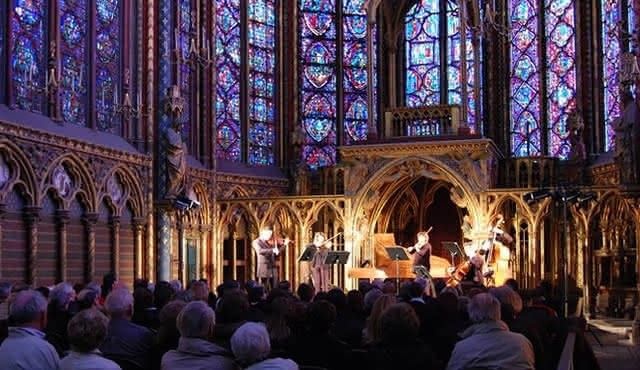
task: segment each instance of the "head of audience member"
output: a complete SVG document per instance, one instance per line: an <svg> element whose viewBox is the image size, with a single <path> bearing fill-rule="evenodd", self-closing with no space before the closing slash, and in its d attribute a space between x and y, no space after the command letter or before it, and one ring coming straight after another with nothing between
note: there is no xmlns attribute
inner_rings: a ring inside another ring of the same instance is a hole
<svg viewBox="0 0 640 370"><path fill-rule="evenodd" d="M504 285L499 287L489 289L489 294L493 295L499 301L501 305L509 305L512 309L514 314L518 314L522 311L523 307L523 303L520 295L507 285Z"/></svg>
<svg viewBox="0 0 640 370"><path fill-rule="evenodd" d="M296 301L291 301L286 317L287 324L291 330L292 334L296 334L301 333L306 329L307 319L307 310L309 303L307 303Z"/></svg>
<svg viewBox="0 0 640 370"><path fill-rule="evenodd" d="M395 294L396 292L396 282L393 280L386 280L383 285L382 292L385 294Z"/></svg>
<svg viewBox="0 0 640 370"><path fill-rule="evenodd" d="M134 312L143 312L149 308L153 307L153 296L151 292L147 288L143 286L139 286L139 287L135 289L133 294L134 298Z"/></svg>
<svg viewBox="0 0 640 370"><path fill-rule="evenodd" d="M269 304L269 314L266 320L266 324L271 340L285 340L291 335L291 331L286 319L291 302L290 298L283 297L279 297Z"/></svg>
<svg viewBox="0 0 640 370"><path fill-rule="evenodd" d="M70 303L74 300L75 296L75 292L72 285L66 282L62 282L58 284L51 290L49 298L50 309L58 311L64 311L68 310Z"/></svg>
<svg viewBox="0 0 640 370"><path fill-rule="evenodd" d="M176 348L178 344L179 333L176 324L178 315L187 304L183 301L171 301L164 306L160 312L159 316L160 326L158 329L158 342L172 348Z"/></svg>
<svg viewBox="0 0 640 370"><path fill-rule="evenodd" d="M86 284L79 282L74 284L73 283L73 288L75 295L76 295L81 291L86 288Z"/></svg>
<svg viewBox="0 0 640 370"><path fill-rule="evenodd" d="M180 280L172 280L169 284L171 285L174 291L174 292L178 293L176 292L182 291L182 284Z"/></svg>
<svg viewBox="0 0 640 370"><path fill-rule="evenodd" d="M170 302L175 292L173 288L167 281L162 281L157 283L153 293L153 298L154 306L160 311L166 304Z"/></svg>
<svg viewBox="0 0 640 370"><path fill-rule="evenodd" d="M220 302L217 309L217 315L220 323L238 323L247 319L250 307L247 297L241 290L233 290L225 293Z"/></svg>
<svg viewBox="0 0 640 370"><path fill-rule="evenodd" d="M404 343L409 343L415 340L419 334L420 322L413 308L406 303L396 303L387 308L383 313L380 319L378 330L379 342L383 344L391 344L396 345Z"/></svg>
<svg viewBox="0 0 640 370"><path fill-rule="evenodd" d="M366 295L372 287L371 283L370 282L365 280L366 281L362 281L359 283L358 290L364 295Z"/></svg>
<svg viewBox="0 0 640 370"><path fill-rule="evenodd" d="M191 291L185 290L181 290L179 291L178 291L173 295L172 300L178 300L182 301L186 303L192 301L193 295Z"/></svg>
<svg viewBox="0 0 640 370"><path fill-rule="evenodd" d="M328 299L328 293L326 292L322 292L322 291L316 293L313 300L314 302L319 301L325 300L326 302Z"/></svg>
<svg viewBox="0 0 640 370"><path fill-rule="evenodd" d="M274 288L268 293L266 301L269 304L275 300L276 298L283 297L290 297L290 293L287 291L280 288Z"/></svg>
<svg viewBox="0 0 640 370"><path fill-rule="evenodd" d="M84 310L94 308L98 305L99 293L91 289L88 288L83 290L78 294L77 298L78 310Z"/></svg>
<svg viewBox="0 0 640 370"><path fill-rule="evenodd" d="M284 280L279 282L278 283L278 288L288 293L289 295L291 292L291 285L289 281L288 280Z"/></svg>
<svg viewBox="0 0 640 370"><path fill-rule="evenodd" d="M380 289L370 289L365 295L364 300L365 306L365 310L367 313L371 312L374 306L374 305L378 299L379 298L384 295Z"/></svg>
<svg viewBox="0 0 640 370"><path fill-rule="evenodd" d="M265 293L264 287L261 285L257 285L257 284L252 287L247 287L248 293L248 299L251 305L252 304L256 304L260 302L264 299Z"/></svg>
<svg viewBox="0 0 640 370"><path fill-rule="evenodd" d="M341 288L332 288L328 293L328 301L334 305L338 313L343 313L346 307L347 300L345 295Z"/></svg>
<svg viewBox="0 0 640 370"><path fill-rule="evenodd" d="M3 282L1 283L0 284L0 303L2 303L7 300L10 296L11 294L12 284L7 282Z"/></svg>
<svg viewBox="0 0 640 370"><path fill-rule="evenodd" d="M235 331L231 338L231 349L237 361L244 369L268 358L271 352L271 345L269 335L266 328L262 324L248 322L244 324Z"/></svg>
<svg viewBox="0 0 640 370"><path fill-rule="evenodd" d="M478 293L470 301L468 305L468 312L470 320L475 324L490 321L496 321L501 319L501 314L500 303L493 295L486 293Z"/></svg>
<svg viewBox="0 0 640 370"><path fill-rule="evenodd" d="M208 287L205 282L199 281L195 281L191 283L190 291L192 292L193 296L192 300L207 302L209 291Z"/></svg>
<svg viewBox="0 0 640 370"><path fill-rule="evenodd" d="M505 281L504 285L508 286L515 292L519 293L519 285L517 281L515 279L511 278Z"/></svg>
<svg viewBox="0 0 640 370"><path fill-rule="evenodd" d="M379 329L380 319L384 311L388 308L396 303L396 297L390 294L386 294L378 297L373 306L371 313L367 319L366 328L368 336L367 340L372 343L379 341Z"/></svg>
<svg viewBox="0 0 640 370"><path fill-rule="evenodd" d="M248 294L248 290L260 284L255 280L247 280L245 284L245 289L247 292Z"/></svg>
<svg viewBox="0 0 640 370"><path fill-rule="evenodd" d="M327 334L332 329L337 317L337 311L334 305L327 301L322 300L318 301L315 301L308 307L307 318L310 331L313 334Z"/></svg>
<svg viewBox="0 0 640 370"><path fill-rule="evenodd" d="M134 299L131 293L127 289L119 288L111 291L105 301L105 309L111 318L112 319L118 319L131 320L134 310Z"/></svg>
<svg viewBox="0 0 640 370"><path fill-rule="evenodd" d="M42 294L44 298L48 300L49 298L50 293L50 289L48 287L42 286L35 289L35 290ZM1 302L2 302L1 298L0 301Z"/></svg>
<svg viewBox="0 0 640 370"><path fill-rule="evenodd" d="M133 287L134 291L138 288L143 288L147 289L149 284L148 280L144 279L135 279L134 282Z"/></svg>
<svg viewBox="0 0 640 370"><path fill-rule="evenodd" d="M93 290L97 295L99 298L101 295L101 289L102 291L100 284L96 282L91 282L93 283L89 283L86 288L87 289Z"/></svg>
<svg viewBox="0 0 640 370"><path fill-rule="evenodd" d="M197 339L208 340L212 338L215 324L215 313L205 302L199 301L194 301L187 304L178 315L176 325L181 337L184 338L193 338Z"/></svg>
<svg viewBox="0 0 640 370"><path fill-rule="evenodd" d="M106 338L108 323L108 318L96 309L85 309L76 314L70 321L67 326L67 334L69 343L72 351L84 353L90 353L99 347Z"/></svg>
<svg viewBox="0 0 640 370"><path fill-rule="evenodd" d="M350 312L359 315L364 313L364 297L362 293L358 290L350 290L347 295L347 307Z"/></svg>
<svg viewBox="0 0 640 370"><path fill-rule="evenodd" d="M10 320L15 326L36 329L41 331L46 327L47 321L47 301L40 293L34 290L24 290L17 294L15 298L11 302L9 313Z"/></svg>
<svg viewBox="0 0 640 370"><path fill-rule="evenodd" d="M104 275L103 279L102 292L101 292L103 297L106 297L111 291L113 287L113 285L116 281L115 274L111 272Z"/></svg>
<svg viewBox="0 0 640 370"><path fill-rule="evenodd" d="M453 292L447 291L438 295L437 300L440 305L442 312L449 314L454 314L458 312L458 298Z"/></svg>
<svg viewBox="0 0 640 370"><path fill-rule="evenodd" d="M411 282L409 286L409 295L411 299L419 299L423 297L424 289L424 288L420 283L416 282Z"/></svg>

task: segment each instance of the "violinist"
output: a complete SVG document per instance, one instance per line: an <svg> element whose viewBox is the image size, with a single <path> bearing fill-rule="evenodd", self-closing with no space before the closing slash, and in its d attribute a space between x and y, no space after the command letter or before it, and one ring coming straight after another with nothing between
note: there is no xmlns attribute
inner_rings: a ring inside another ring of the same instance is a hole
<svg viewBox="0 0 640 370"><path fill-rule="evenodd" d="M329 250L332 246L331 241L327 241L324 233L320 232L316 232L314 236L313 243L306 247L314 247L316 251L311 261L312 281L314 286L318 292L328 292L329 288L329 274L331 266L325 263Z"/></svg>
<svg viewBox="0 0 640 370"><path fill-rule="evenodd" d="M273 236L273 230L270 226L266 226L261 229L259 238L254 240L251 245L256 252L257 258L257 268L256 275L259 280L266 288L271 289L277 284L278 272L276 264L276 260L288 245L290 241L286 239L280 243L272 238Z"/></svg>
<svg viewBox="0 0 640 370"><path fill-rule="evenodd" d="M417 235L417 243L413 246L408 248L408 251L411 255L415 253L413 261L413 267L420 266L424 266L430 272L430 259L432 247L429 241L429 233L432 228L430 228L429 231L424 232L419 232Z"/></svg>

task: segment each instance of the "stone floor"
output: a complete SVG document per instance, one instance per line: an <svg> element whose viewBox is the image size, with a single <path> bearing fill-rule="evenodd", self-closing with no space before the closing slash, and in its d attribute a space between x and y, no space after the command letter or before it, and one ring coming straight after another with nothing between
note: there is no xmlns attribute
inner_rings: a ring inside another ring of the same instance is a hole
<svg viewBox="0 0 640 370"><path fill-rule="evenodd" d="M631 344L630 340L631 320L608 319L593 320L589 321L589 329L586 334L586 338L591 345L600 363L602 370L640 370L640 346Z"/></svg>

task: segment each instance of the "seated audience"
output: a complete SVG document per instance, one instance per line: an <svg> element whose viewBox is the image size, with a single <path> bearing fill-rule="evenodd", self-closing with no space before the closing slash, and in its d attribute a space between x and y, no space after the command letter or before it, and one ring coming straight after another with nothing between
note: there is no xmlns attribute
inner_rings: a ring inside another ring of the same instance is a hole
<svg viewBox="0 0 640 370"><path fill-rule="evenodd" d="M510 369L535 369L534 353L531 343L523 335L510 332L506 324L501 320L500 305L499 301L491 295L486 293L479 293L472 298L468 307L469 317L473 325L461 333L462 340L456 344L447 368L449 370L473 368Z"/></svg>
<svg viewBox="0 0 640 370"><path fill-rule="evenodd" d="M134 296L134 314L132 318L133 323L155 330L159 326L157 309L153 305L153 293L146 287L140 286L135 289L133 296Z"/></svg>
<svg viewBox="0 0 640 370"><path fill-rule="evenodd" d="M264 300L265 292L264 287L255 283L251 287L247 287L248 297L249 302L250 306L249 313L247 319L248 321L259 322L264 322L266 317L265 314L267 310L267 305L265 299Z"/></svg>
<svg viewBox="0 0 640 370"><path fill-rule="evenodd" d="M121 359L130 361L146 368L149 360L150 351L154 341L154 335L149 329L135 324L131 322L134 306L133 297L129 291L123 288L116 288L107 297L105 304L105 308L110 318L107 332L107 336L100 349L108 358L116 360Z"/></svg>
<svg viewBox="0 0 640 370"><path fill-rule="evenodd" d="M396 297L393 295L386 294L381 296L376 300L371 312L366 321L366 325L363 331L363 344L368 345L373 344L379 341L379 320L385 310L389 307L396 303Z"/></svg>
<svg viewBox="0 0 640 370"><path fill-rule="evenodd" d="M71 304L75 299L76 293L71 284L63 282L58 284L51 290L49 299L48 312L48 317L46 331L46 339L57 349L59 356L69 349L67 337L67 326L73 315L71 311Z"/></svg>
<svg viewBox="0 0 640 370"><path fill-rule="evenodd" d="M77 304L78 310L82 311L82 310L94 308L98 308L99 304L99 293L91 289L87 288L79 292L77 298L76 302Z"/></svg>
<svg viewBox="0 0 640 370"><path fill-rule="evenodd" d="M5 370L20 369L59 369L59 357L54 347L44 339L45 335L43 331L47 322L47 302L38 291L26 290L19 293L12 301L10 307L10 320L12 325L8 330L8 336L0 346L0 367Z"/></svg>
<svg viewBox="0 0 640 370"><path fill-rule="evenodd" d="M113 286L116 282L115 274L112 272L105 274L103 278L103 283L101 287L101 292L100 305L104 305L106 298L113 288Z"/></svg>
<svg viewBox="0 0 640 370"><path fill-rule="evenodd" d="M303 283L299 285L299 286L296 293L300 301L305 303L308 304L313 300L314 294L314 289L312 285L304 283Z"/></svg>
<svg viewBox="0 0 640 370"><path fill-rule="evenodd" d="M61 370L89 370L93 369L114 370L120 370L120 366L114 362L103 357L98 349L99 345L105 340L108 323L108 318L96 309L87 309L80 312L73 317L69 323L67 332L69 343L71 349L70 353L61 360L60 365Z"/></svg>
<svg viewBox="0 0 640 370"><path fill-rule="evenodd" d="M420 322L413 308L408 303L396 303L385 310L379 320L379 341L369 350L369 369L401 369L405 370L416 369L439 369L438 364L429 346L419 339Z"/></svg>
<svg viewBox="0 0 640 370"><path fill-rule="evenodd" d="M231 348L236 359L243 369L255 370L268 369L298 370L298 366L295 362L289 359L277 358L269 358L271 351L270 339L267 330L263 325L256 323L246 323L236 330L231 339Z"/></svg>
<svg viewBox="0 0 640 370"><path fill-rule="evenodd" d="M0 345L3 340L7 338L8 334L8 324L9 308L9 304L8 300L11 294L11 283L0 283Z"/></svg>
<svg viewBox="0 0 640 370"><path fill-rule="evenodd" d="M178 347L176 350L171 350L162 357L161 369L166 370L191 369L215 369L224 370L237 368L229 351L208 341L212 338L215 325L215 313L205 302L199 301L195 301L186 305L179 314L177 320L177 326L180 336Z"/></svg>
<svg viewBox="0 0 640 370"><path fill-rule="evenodd" d="M154 369L160 368L162 356L170 350L177 350L180 335L176 325L177 318L182 309L186 306L186 303L182 301L171 301L163 307L159 315L160 326L159 326L155 344L152 352L151 361Z"/></svg>
<svg viewBox="0 0 640 370"><path fill-rule="evenodd" d="M173 288L167 281L162 281L157 283L154 290L153 295L153 303L156 310L161 311L164 306L170 302L175 292Z"/></svg>
<svg viewBox="0 0 640 370"><path fill-rule="evenodd" d="M230 348L230 339L236 329L246 322L249 312L249 303L247 297L243 292L237 289L233 290L226 290L219 304L216 313L218 320L214 334L214 342L225 348Z"/></svg>
<svg viewBox="0 0 640 370"><path fill-rule="evenodd" d="M266 319L265 324L268 330L271 343L270 348L272 348L278 353L283 350L291 334L291 330L286 319L291 303L290 299L283 297L279 297L269 304L269 313Z"/></svg>

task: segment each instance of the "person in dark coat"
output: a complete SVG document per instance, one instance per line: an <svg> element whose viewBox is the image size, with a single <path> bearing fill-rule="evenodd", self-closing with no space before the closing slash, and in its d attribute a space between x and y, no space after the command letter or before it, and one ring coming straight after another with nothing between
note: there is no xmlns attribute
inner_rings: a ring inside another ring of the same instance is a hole
<svg viewBox="0 0 640 370"><path fill-rule="evenodd" d="M331 266L325 263L329 250L332 246L331 242L326 242L326 238L325 234L321 232L315 233L313 243L308 245L307 247L313 247L316 251L311 261L312 281L313 285L317 292L328 292L329 288L329 272Z"/></svg>
<svg viewBox="0 0 640 370"><path fill-rule="evenodd" d="M274 288L278 277L278 272L276 264L277 259L288 245L290 240L286 239L283 244L275 244L272 246L268 241L272 239L273 232L272 228L266 225L260 232L260 237L252 242L252 246L256 253L257 257L257 268L256 275L264 286L270 289Z"/></svg>
<svg viewBox="0 0 640 370"><path fill-rule="evenodd" d="M430 268L430 259L432 248L429 242L429 236L428 232L421 232L417 234L418 242L413 246L408 248L408 252L411 254L414 254L413 266L424 266L429 272Z"/></svg>

